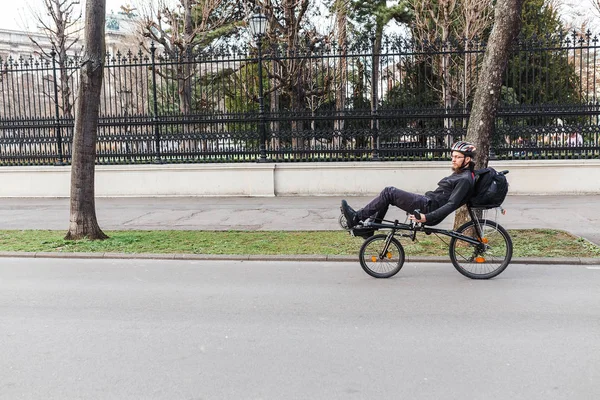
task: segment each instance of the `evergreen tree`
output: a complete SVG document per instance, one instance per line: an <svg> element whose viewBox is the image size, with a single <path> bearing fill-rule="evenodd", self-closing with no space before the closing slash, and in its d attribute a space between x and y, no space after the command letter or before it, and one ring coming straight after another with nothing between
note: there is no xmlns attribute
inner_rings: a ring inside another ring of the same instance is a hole
<svg viewBox="0 0 600 400"><path fill-rule="evenodd" d="M502 85L513 90L516 96L519 105L561 104L574 104L579 102L581 98L579 91L579 79L569 58L567 47L574 39L570 39L559 18L557 11L548 0L525 0L522 11L522 28L519 52L510 58ZM508 98L502 98L504 104L509 103ZM547 51L550 47L556 51Z"/></svg>

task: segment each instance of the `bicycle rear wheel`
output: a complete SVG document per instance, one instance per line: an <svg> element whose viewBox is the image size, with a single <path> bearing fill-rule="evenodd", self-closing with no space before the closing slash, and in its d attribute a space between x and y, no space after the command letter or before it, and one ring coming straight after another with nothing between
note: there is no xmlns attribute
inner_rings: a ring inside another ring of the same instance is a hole
<svg viewBox="0 0 600 400"><path fill-rule="evenodd" d="M450 258L455 268L462 274L472 279L489 279L495 277L505 270L511 260L513 249L512 241L507 231L501 226L493 221L483 220L479 220L478 223L482 233L481 239L477 232L475 222L471 221L466 223L457 229L457 232L470 237L477 238L482 244L477 246L453 237L450 241L449 246Z"/></svg>
<svg viewBox="0 0 600 400"><path fill-rule="evenodd" d="M403 265L405 260L405 252L400 242L391 236L388 243L388 235L379 234L366 239L360 249L359 258L361 266L366 273L376 278L388 278L399 272Z"/></svg>

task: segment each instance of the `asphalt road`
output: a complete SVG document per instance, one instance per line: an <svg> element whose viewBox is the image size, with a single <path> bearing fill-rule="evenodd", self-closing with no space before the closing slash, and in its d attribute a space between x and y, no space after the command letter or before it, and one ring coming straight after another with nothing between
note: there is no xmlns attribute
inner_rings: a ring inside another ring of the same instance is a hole
<svg viewBox="0 0 600 400"><path fill-rule="evenodd" d="M33 259L6 259L0 265L0 399L445 399L597 399L600 394L600 268L587 266L512 265L501 275L489 281L472 281L457 273L450 264L408 264L392 279L378 280L367 276L357 263Z"/></svg>

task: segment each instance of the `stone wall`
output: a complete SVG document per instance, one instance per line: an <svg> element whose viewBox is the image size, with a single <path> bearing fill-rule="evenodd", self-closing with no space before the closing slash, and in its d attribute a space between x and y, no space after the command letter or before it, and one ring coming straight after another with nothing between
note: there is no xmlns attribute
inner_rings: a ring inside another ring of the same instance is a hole
<svg viewBox="0 0 600 400"><path fill-rule="evenodd" d="M96 193L97 197L180 196L249 196L256 197L289 196L367 196L379 193L384 186L395 186L405 190L423 193L436 187L436 183L450 172L449 162L371 162L367 163L320 163L286 164L267 163L239 164L195 164L120 166L96 166ZM600 194L600 160L545 160L541 161L507 161L489 164L499 170L509 169L510 194L534 195L585 194L589 193ZM1 167L0 172L0 197L68 197L70 192L70 167Z"/></svg>

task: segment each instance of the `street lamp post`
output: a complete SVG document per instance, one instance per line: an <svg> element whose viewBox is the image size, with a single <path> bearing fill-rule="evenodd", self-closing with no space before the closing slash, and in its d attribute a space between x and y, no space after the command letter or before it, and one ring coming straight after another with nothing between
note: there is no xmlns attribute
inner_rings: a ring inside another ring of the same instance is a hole
<svg viewBox="0 0 600 400"><path fill-rule="evenodd" d="M248 23L251 34L255 37L256 41L258 58L258 71L259 91L259 95L258 99L259 103L259 115L260 119L259 128L260 132L259 157L259 162L267 162L266 151L266 126L264 105L263 86L262 45L262 39L266 31L267 25L267 18L264 14L260 13L260 9L257 7L254 12L254 13L249 19Z"/></svg>

